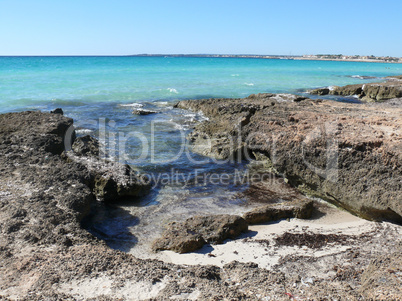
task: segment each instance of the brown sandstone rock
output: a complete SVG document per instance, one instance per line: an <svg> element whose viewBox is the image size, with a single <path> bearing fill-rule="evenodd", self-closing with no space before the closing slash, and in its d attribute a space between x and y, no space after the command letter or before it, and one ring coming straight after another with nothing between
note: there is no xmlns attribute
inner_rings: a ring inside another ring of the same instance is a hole
<svg viewBox="0 0 402 301"><path fill-rule="evenodd" d="M386 82L380 83L372 83L362 84L348 85L339 87L335 87L331 90L327 88L321 88L310 90L309 93L315 95L327 95L350 96L358 96L362 101L367 102L382 102L391 99L397 99L402 97L402 82L400 79L401 76L394 76L392 77L388 77Z"/></svg>
<svg viewBox="0 0 402 301"><path fill-rule="evenodd" d="M183 253L187 253L195 251L203 247L207 243L204 239L200 234L196 234L189 232L182 232L178 230L172 230L168 233L164 232L162 238L155 240L152 246L152 250L156 252L156 251L169 250L182 254Z"/></svg>
<svg viewBox="0 0 402 301"><path fill-rule="evenodd" d="M294 218L307 219L311 217L313 210L313 206L314 202L309 200L304 201L300 201L288 202L276 204L271 204L256 208L249 212L245 213L243 217L249 225L254 224L269 222L287 218Z"/></svg>
<svg viewBox="0 0 402 301"><path fill-rule="evenodd" d="M330 94L330 89L328 88L319 88L311 90L310 89L309 93L315 95L326 95Z"/></svg>
<svg viewBox="0 0 402 301"><path fill-rule="evenodd" d="M335 95L347 96L360 95L362 92L362 84L359 84L355 85L350 85L339 87L335 87L331 92L330 90L330 94Z"/></svg>
<svg viewBox="0 0 402 301"><path fill-rule="evenodd" d="M153 251L170 250L180 253L184 253L194 251L200 248L206 243L222 244L227 239L234 239L242 233L248 231L248 224L243 218L233 215L215 215L211 216L198 216L192 217L181 223L170 223L160 239L155 240L152 247Z"/></svg>
<svg viewBox="0 0 402 301"><path fill-rule="evenodd" d="M76 138L72 146L73 151L67 152L66 159L84 165L91 174L91 180L89 184L96 198L101 201L112 202L125 197L137 197L146 194L150 188L150 180L141 175L130 167L131 166L107 160L104 156L100 149L98 140L90 136Z"/></svg>
<svg viewBox="0 0 402 301"><path fill-rule="evenodd" d="M390 81L385 83L380 84L376 83L364 85L361 97L363 98L361 99L369 102L372 101L382 101L395 98L402 98L402 83Z"/></svg>
<svg viewBox="0 0 402 301"><path fill-rule="evenodd" d="M402 80L402 75L398 75L396 76L390 76L386 77L387 79L394 80Z"/></svg>

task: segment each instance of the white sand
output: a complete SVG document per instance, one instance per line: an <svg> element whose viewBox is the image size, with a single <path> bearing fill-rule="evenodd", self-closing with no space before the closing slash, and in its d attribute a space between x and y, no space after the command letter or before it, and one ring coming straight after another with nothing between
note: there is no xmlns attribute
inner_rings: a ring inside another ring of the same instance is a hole
<svg viewBox="0 0 402 301"><path fill-rule="evenodd" d="M143 254L142 258L151 258L177 264L194 265L213 265L222 266L233 261L257 263L262 268L270 268L277 263L281 256L296 254L299 256L310 256L319 257L344 252L353 246L328 245L318 251L305 247L275 247L274 238L288 231L302 233L307 231L315 233L357 235L368 232L373 231L378 223L365 220L357 217L345 211L326 205L322 205L323 216L308 220L294 219L261 225L249 226L250 232L243 235L235 240L229 240L220 245L207 245L195 252L186 254L180 254L170 251L165 251L157 253L147 253ZM269 246L257 241L260 240L269 240Z"/></svg>

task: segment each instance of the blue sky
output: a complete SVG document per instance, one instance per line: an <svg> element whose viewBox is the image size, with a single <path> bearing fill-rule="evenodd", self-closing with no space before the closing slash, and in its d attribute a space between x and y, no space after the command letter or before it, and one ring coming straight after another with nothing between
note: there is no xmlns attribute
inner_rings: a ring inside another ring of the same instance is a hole
<svg viewBox="0 0 402 301"><path fill-rule="evenodd" d="M402 19L400 15L402 10L402 0L382 1L362 1L358 0L336 1L250 0L246 1L222 0L167 0L163 1L151 0L144 1L112 0L0 0L0 55L121 55L147 53L180 53L193 54L197 53L228 54L282 54L291 55L326 53L332 54L402 56L402 41L401 37Z"/></svg>

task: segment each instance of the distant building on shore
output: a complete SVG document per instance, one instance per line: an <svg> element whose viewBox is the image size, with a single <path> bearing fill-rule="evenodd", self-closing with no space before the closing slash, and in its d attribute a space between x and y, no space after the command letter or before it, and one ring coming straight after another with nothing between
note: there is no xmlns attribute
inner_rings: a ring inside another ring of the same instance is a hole
<svg viewBox="0 0 402 301"><path fill-rule="evenodd" d="M316 59L321 60L343 60L362 61L383 62L391 62L400 63L402 62L402 58L394 57L388 57L390 56L383 57L373 56L375 55L365 56L355 55L351 56L339 54L336 55L332 54L321 54L313 55L309 54L311 55L304 55L303 54L302 59L312 60Z"/></svg>

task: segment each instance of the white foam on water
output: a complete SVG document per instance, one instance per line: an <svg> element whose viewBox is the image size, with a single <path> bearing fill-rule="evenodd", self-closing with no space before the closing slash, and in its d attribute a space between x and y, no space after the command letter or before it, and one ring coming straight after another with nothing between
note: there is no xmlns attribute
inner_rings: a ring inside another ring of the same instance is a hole
<svg viewBox="0 0 402 301"><path fill-rule="evenodd" d="M93 130L87 129L77 129L75 130L77 134L88 134L93 133Z"/></svg>
<svg viewBox="0 0 402 301"><path fill-rule="evenodd" d="M168 88L167 90L171 93L179 94L178 93L178 91L174 88Z"/></svg>
<svg viewBox="0 0 402 301"><path fill-rule="evenodd" d="M354 75L350 76L353 78L364 79L374 79L377 77L369 76Z"/></svg>
<svg viewBox="0 0 402 301"><path fill-rule="evenodd" d="M136 111L141 112L154 112L154 111L147 109L137 109L132 112L138 112Z"/></svg>
<svg viewBox="0 0 402 301"><path fill-rule="evenodd" d="M196 121L200 122L204 121L208 121L210 119L204 115L202 111L199 111L195 113L189 113L183 114L184 117L188 117L195 118Z"/></svg>
<svg viewBox="0 0 402 301"><path fill-rule="evenodd" d="M331 92L332 91L336 88L333 86L328 86L328 88Z"/></svg>
<svg viewBox="0 0 402 301"><path fill-rule="evenodd" d="M167 106L169 103L166 101L156 101L158 102L154 102L153 104L159 106Z"/></svg>
<svg viewBox="0 0 402 301"><path fill-rule="evenodd" d="M125 107L136 107L140 108L144 106L143 104L139 103L131 103L129 104L121 104L118 106Z"/></svg>
<svg viewBox="0 0 402 301"><path fill-rule="evenodd" d="M238 74L231 74L232 77L237 77L241 75Z"/></svg>
<svg viewBox="0 0 402 301"><path fill-rule="evenodd" d="M245 85L250 86L254 86L254 83L245 83Z"/></svg>
<svg viewBox="0 0 402 301"><path fill-rule="evenodd" d="M190 128L189 125L175 123L174 126L175 129L180 130L188 130Z"/></svg>

